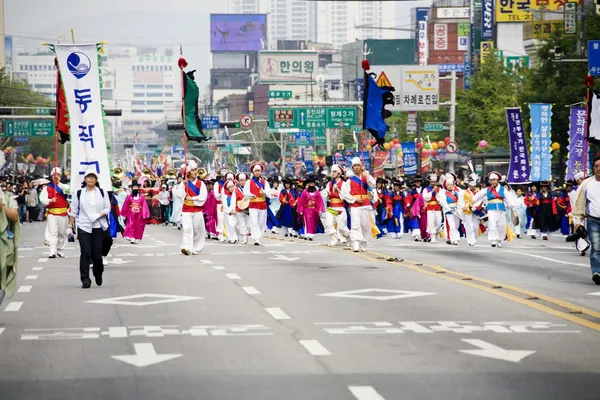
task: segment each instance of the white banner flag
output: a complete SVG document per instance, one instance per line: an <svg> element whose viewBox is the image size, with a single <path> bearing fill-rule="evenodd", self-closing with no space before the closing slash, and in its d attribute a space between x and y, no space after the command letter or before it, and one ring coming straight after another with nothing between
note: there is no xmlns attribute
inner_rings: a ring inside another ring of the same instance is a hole
<svg viewBox="0 0 600 400"><path fill-rule="evenodd" d="M57 59L64 88L69 116L70 126L71 158L71 192L75 193L80 188L84 177L85 171L93 169L98 175L100 187L107 191L112 189L105 135L101 99L100 78L98 60L98 45L94 44L74 45L61 45L53 45Z"/></svg>

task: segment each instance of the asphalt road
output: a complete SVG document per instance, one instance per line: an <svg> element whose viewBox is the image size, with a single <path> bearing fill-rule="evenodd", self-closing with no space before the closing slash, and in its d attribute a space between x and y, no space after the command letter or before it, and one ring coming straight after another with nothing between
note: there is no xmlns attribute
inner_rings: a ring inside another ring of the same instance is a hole
<svg viewBox="0 0 600 400"><path fill-rule="evenodd" d="M587 259L558 237L546 242L528 239L515 240L501 249L493 249L483 240L475 247L418 243L384 238L369 245L367 253L355 253L323 246L324 236L310 243L271 235L262 247L222 244L210 241L200 256L186 257L179 253L180 232L171 227L151 226L141 244L131 245L119 238L113 248L102 286L82 291L78 277L78 249L73 243L68 246L66 259L48 260L41 224L24 225L18 293L3 303L0 315L0 400L9 399L304 399L392 400L405 399L600 399L600 288L592 283Z"/></svg>

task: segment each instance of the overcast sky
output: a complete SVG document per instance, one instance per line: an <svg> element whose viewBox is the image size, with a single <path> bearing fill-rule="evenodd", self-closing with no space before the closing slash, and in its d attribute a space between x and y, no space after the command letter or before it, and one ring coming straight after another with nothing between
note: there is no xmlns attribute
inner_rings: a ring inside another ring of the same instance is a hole
<svg viewBox="0 0 600 400"><path fill-rule="evenodd" d="M82 0L4 0L6 33L13 36L13 47L23 43L30 53L43 48L42 42L57 42L61 36L70 41L70 28L74 29L76 42L92 42L107 41L109 45L119 46L128 44L161 46L183 45L184 54L192 69L198 69L196 76L202 91L208 83L210 50L209 17L211 13L226 13L226 0L104 0L100 1ZM92 6L97 3L101 8Z"/></svg>

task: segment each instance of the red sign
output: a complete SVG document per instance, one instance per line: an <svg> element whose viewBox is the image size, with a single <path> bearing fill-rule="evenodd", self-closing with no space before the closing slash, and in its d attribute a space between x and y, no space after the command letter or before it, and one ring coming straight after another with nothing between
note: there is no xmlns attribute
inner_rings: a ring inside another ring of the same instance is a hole
<svg viewBox="0 0 600 400"><path fill-rule="evenodd" d="M389 159L389 151L376 151L374 156L373 169L373 177L380 178L384 177L384 166Z"/></svg>
<svg viewBox="0 0 600 400"><path fill-rule="evenodd" d="M458 146L456 142L451 141L446 144L446 151L449 153L456 153L458 150Z"/></svg>

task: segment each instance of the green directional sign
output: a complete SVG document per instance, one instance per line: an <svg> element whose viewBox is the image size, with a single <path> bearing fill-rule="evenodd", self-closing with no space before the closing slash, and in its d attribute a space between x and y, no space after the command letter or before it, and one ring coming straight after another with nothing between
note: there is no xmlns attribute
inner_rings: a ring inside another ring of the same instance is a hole
<svg viewBox="0 0 600 400"><path fill-rule="evenodd" d="M445 128L443 124L439 123L425 123L424 126L424 131L427 132L440 132L445 130Z"/></svg>
<svg viewBox="0 0 600 400"><path fill-rule="evenodd" d="M8 137L49 137L54 136L55 128L54 120L18 119L20 120L7 120L5 124L3 136Z"/></svg>
<svg viewBox="0 0 600 400"><path fill-rule="evenodd" d="M314 107L310 108L270 108L270 127L277 129L307 129L344 128L350 128L356 125L357 121L357 112L355 107L334 107L330 108L320 107Z"/></svg>
<svg viewBox="0 0 600 400"><path fill-rule="evenodd" d="M323 129L315 129L315 145L318 146L326 146L327 143L325 130Z"/></svg>
<svg viewBox="0 0 600 400"><path fill-rule="evenodd" d="M269 90L268 95L269 99L290 99L293 97L292 92L291 90Z"/></svg>

